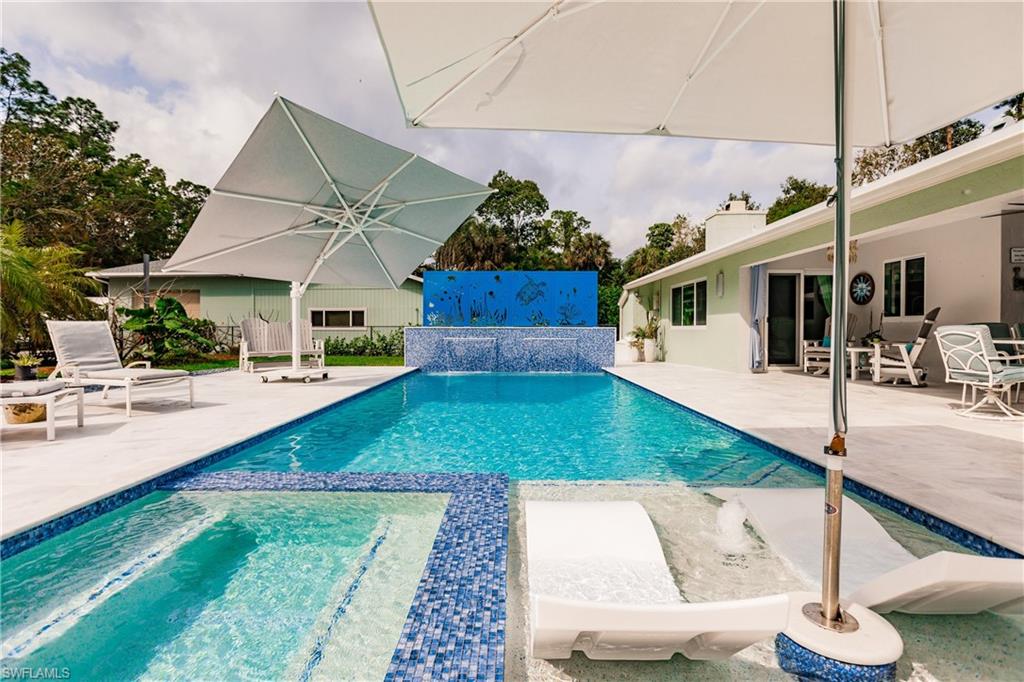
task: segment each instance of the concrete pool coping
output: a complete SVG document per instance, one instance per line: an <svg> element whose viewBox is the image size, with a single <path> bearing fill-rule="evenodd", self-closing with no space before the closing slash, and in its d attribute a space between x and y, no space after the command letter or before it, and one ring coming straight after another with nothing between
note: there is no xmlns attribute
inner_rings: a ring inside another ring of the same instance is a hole
<svg viewBox="0 0 1024 682"><path fill-rule="evenodd" d="M275 433L314 417L331 407L414 372L414 367L361 367L329 368L330 379L309 384L276 382L262 385L257 375L232 372L196 376L196 404L191 410L183 403L177 390L157 388L139 392L131 419L127 419L117 389L106 404L96 392L87 395L85 427L73 428L73 410L57 414L58 438L54 441L41 440L39 429L3 429L2 485L2 556L9 555L10 540L80 510L112 499L168 475L181 475L187 465L202 468L208 455L252 444L254 438Z"/></svg>

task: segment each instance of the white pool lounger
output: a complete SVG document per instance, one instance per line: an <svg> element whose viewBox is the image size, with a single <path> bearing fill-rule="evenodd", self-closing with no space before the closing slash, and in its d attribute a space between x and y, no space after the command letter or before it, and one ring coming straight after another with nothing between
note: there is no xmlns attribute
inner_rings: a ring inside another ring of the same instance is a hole
<svg viewBox="0 0 1024 682"><path fill-rule="evenodd" d="M568 659L576 649L597 660L664 660L678 652L693 660L722 659L785 629L791 613L790 596L785 594L726 602L684 603L675 585L653 525L642 506L636 502L552 502L528 501L525 505L530 592L531 653L535 658Z"/></svg>
<svg viewBox="0 0 1024 682"><path fill-rule="evenodd" d="M881 613L896 611L915 614L973 614L988 610L1007 613L1021 613L1024 609L1024 560L987 557L943 551L918 559L897 543L865 509L848 497L843 498L841 593L850 600ZM823 491L817 488L790 489L717 488L710 492L722 500L734 500L745 508L748 521L769 546L813 584L820 585Z"/></svg>

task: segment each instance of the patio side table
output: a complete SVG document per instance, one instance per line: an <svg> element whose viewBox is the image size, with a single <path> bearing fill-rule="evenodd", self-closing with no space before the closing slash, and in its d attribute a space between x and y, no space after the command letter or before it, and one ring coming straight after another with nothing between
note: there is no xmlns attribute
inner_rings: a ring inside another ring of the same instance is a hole
<svg viewBox="0 0 1024 682"><path fill-rule="evenodd" d="M874 351L874 347L855 346L851 346L846 349L850 357L850 378L852 382L856 382L859 378L860 369L867 369L865 366L865 359L871 355Z"/></svg>

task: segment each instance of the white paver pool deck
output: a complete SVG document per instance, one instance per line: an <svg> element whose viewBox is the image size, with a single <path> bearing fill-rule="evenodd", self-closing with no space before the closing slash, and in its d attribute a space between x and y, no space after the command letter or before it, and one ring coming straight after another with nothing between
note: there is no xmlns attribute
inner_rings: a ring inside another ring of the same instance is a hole
<svg viewBox="0 0 1024 682"><path fill-rule="evenodd" d="M133 418L125 419L122 392L114 390L105 404L98 393L86 394L85 428L74 428L74 410L66 407L57 413L57 440L46 442L43 425L2 428L2 520L0 536L6 537L178 467L219 449L329 404L361 392L412 370L402 367L332 367L329 380L304 384L297 382L260 383L255 376L234 371L195 377L195 406L190 410L183 401L184 391L180 386L142 390L133 401Z"/></svg>
<svg viewBox="0 0 1024 682"><path fill-rule="evenodd" d="M927 389L896 388L862 381L848 385L849 431L845 469L847 476L1014 550L1024 553L1024 424L973 420L954 415L952 405L959 403L960 392L936 383ZM664 363L621 365L610 371L616 375L818 463L824 463L822 450L828 439L828 380L796 372L736 373Z"/></svg>

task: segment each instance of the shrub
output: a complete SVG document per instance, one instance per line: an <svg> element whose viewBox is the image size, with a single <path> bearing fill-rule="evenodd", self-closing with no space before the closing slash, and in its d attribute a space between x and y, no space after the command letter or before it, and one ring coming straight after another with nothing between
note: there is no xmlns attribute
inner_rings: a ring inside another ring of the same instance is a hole
<svg viewBox="0 0 1024 682"><path fill-rule="evenodd" d="M215 346L212 337L216 327L211 320L189 318L183 306L176 299L162 297L157 299L153 307L136 309L118 308L118 312L127 317L122 325L122 330L132 333L133 339L127 355L135 354L157 363L198 357L213 350Z"/></svg>
<svg viewBox="0 0 1024 682"><path fill-rule="evenodd" d="M332 337L325 339L325 355L376 356L402 356L404 352L404 334L402 329L397 329L385 334L377 334L373 336L362 336L351 338L338 338Z"/></svg>

